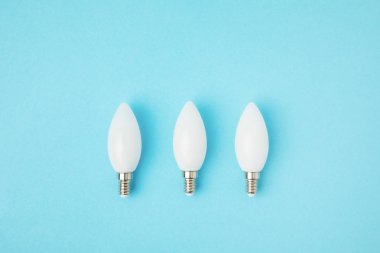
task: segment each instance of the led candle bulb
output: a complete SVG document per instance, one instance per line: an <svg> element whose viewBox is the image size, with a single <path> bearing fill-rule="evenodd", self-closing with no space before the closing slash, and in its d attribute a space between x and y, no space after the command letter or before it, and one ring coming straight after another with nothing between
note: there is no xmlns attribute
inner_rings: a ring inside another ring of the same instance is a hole
<svg viewBox="0 0 380 253"><path fill-rule="evenodd" d="M178 117L174 131L173 142L173 149L175 158L179 168L183 171L183 175L185 179L185 193L189 196L193 195L195 191L195 180L197 176L197 172L201 167L205 158L207 147L206 133L203 121L199 112L193 102L188 101L184 106Z"/></svg>
<svg viewBox="0 0 380 253"><path fill-rule="evenodd" d="M257 191L257 185L260 173L266 163L269 146L268 134L265 122L257 106L253 103L249 103L243 112L237 126L235 140L235 151L238 162L241 168L245 173L247 184L247 190L248 196L253 197Z"/></svg>
<svg viewBox="0 0 380 253"><path fill-rule="evenodd" d="M130 182L132 178L132 174L139 162L141 154L141 139L140 130L136 119L130 107L126 103L122 103L118 108L113 118L109 129L108 140L108 152L111 163L114 169L118 173L120 184L120 197L127 197L130 192Z"/></svg>

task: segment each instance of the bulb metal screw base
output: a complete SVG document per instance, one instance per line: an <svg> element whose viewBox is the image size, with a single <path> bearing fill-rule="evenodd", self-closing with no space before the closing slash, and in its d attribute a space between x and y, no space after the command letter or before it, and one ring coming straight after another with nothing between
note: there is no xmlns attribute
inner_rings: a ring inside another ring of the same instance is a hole
<svg viewBox="0 0 380 253"><path fill-rule="evenodd" d="M132 178L132 173L121 173L117 176L119 177L120 187L120 196L123 198L127 197L130 193L130 186Z"/></svg>
<svg viewBox="0 0 380 253"><path fill-rule="evenodd" d="M254 197L257 191L257 187L260 174L259 172L246 172L245 175L246 180L247 184L247 193L249 197Z"/></svg>
<svg viewBox="0 0 380 253"><path fill-rule="evenodd" d="M185 193L187 196L191 196L195 193L196 185L196 181L195 181L197 176L197 172L195 171L186 171L182 173L184 174L183 175L185 180L185 184L184 189Z"/></svg>

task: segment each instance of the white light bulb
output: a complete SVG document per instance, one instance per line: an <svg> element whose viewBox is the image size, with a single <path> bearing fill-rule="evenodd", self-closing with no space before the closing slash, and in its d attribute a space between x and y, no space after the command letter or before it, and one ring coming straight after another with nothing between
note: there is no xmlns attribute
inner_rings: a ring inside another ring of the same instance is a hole
<svg viewBox="0 0 380 253"><path fill-rule="evenodd" d="M176 161L179 167L183 172L185 180L185 191L186 195L191 196L195 191L195 179L197 176L197 172L201 167L205 158L207 147L207 141L205 128L201 116L193 102L189 101L184 106L178 117L174 131L173 142L173 150Z"/></svg>
<svg viewBox="0 0 380 253"><path fill-rule="evenodd" d="M238 162L241 168L245 173L247 184L247 192L250 197L252 197L256 194L259 175L265 164L267 159L269 144L267 129L265 122L257 106L253 103L249 103L244 110L237 126L235 140L235 151Z"/></svg>
<svg viewBox="0 0 380 253"><path fill-rule="evenodd" d="M111 163L115 171L118 173L120 182L120 193L121 197L127 197L130 191L130 182L132 178L132 173L136 168L139 162L141 154L141 139L140 130L136 119L130 107L125 103L121 103L116 112L109 127L108 142L108 152Z"/></svg>

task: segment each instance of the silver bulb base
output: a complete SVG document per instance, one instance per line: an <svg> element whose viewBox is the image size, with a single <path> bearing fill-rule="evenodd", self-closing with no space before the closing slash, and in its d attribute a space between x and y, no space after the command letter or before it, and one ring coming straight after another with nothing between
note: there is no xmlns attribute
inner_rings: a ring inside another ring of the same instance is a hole
<svg viewBox="0 0 380 253"><path fill-rule="evenodd" d="M191 196L194 195L196 187L196 182L197 172L195 171L186 171L182 173L184 174L183 175L185 180L185 184L184 189L185 193L187 196Z"/></svg>
<svg viewBox="0 0 380 253"><path fill-rule="evenodd" d="M118 175L120 187L120 196L123 198L127 197L130 193L130 188L132 177L132 173L122 173L118 174Z"/></svg>
<svg viewBox="0 0 380 253"><path fill-rule="evenodd" d="M246 172L245 175L247 186L247 193L249 197L253 197L255 196L257 192L258 182L260 175L260 173L258 172Z"/></svg>

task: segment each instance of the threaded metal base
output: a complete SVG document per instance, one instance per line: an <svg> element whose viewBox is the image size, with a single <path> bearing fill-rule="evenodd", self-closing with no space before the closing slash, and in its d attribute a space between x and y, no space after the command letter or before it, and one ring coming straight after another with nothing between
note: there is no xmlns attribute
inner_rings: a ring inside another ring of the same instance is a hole
<svg viewBox="0 0 380 253"><path fill-rule="evenodd" d="M249 197L254 197L257 192L257 188L259 176L259 173L257 172L247 172L245 173L247 185L247 193Z"/></svg>
<svg viewBox="0 0 380 253"><path fill-rule="evenodd" d="M132 173L121 173L119 174L120 192L120 196L123 198L127 197L130 193L130 186L132 177Z"/></svg>
<svg viewBox="0 0 380 253"><path fill-rule="evenodd" d="M196 184L195 179L190 178L186 178L185 181L185 189L184 189L186 194L189 195L193 195L195 191Z"/></svg>
<svg viewBox="0 0 380 253"><path fill-rule="evenodd" d="M191 196L195 193L196 186L196 182L197 172L195 171L187 171L183 173L185 179L185 183L184 190L186 195Z"/></svg>
<svg viewBox="0 0 380 253"><path fill-rule="evenodd" d="M247 180L247 192L250 197L255 195L257 191L257 184L258 180L254 179L250 180Z"/></svg>

